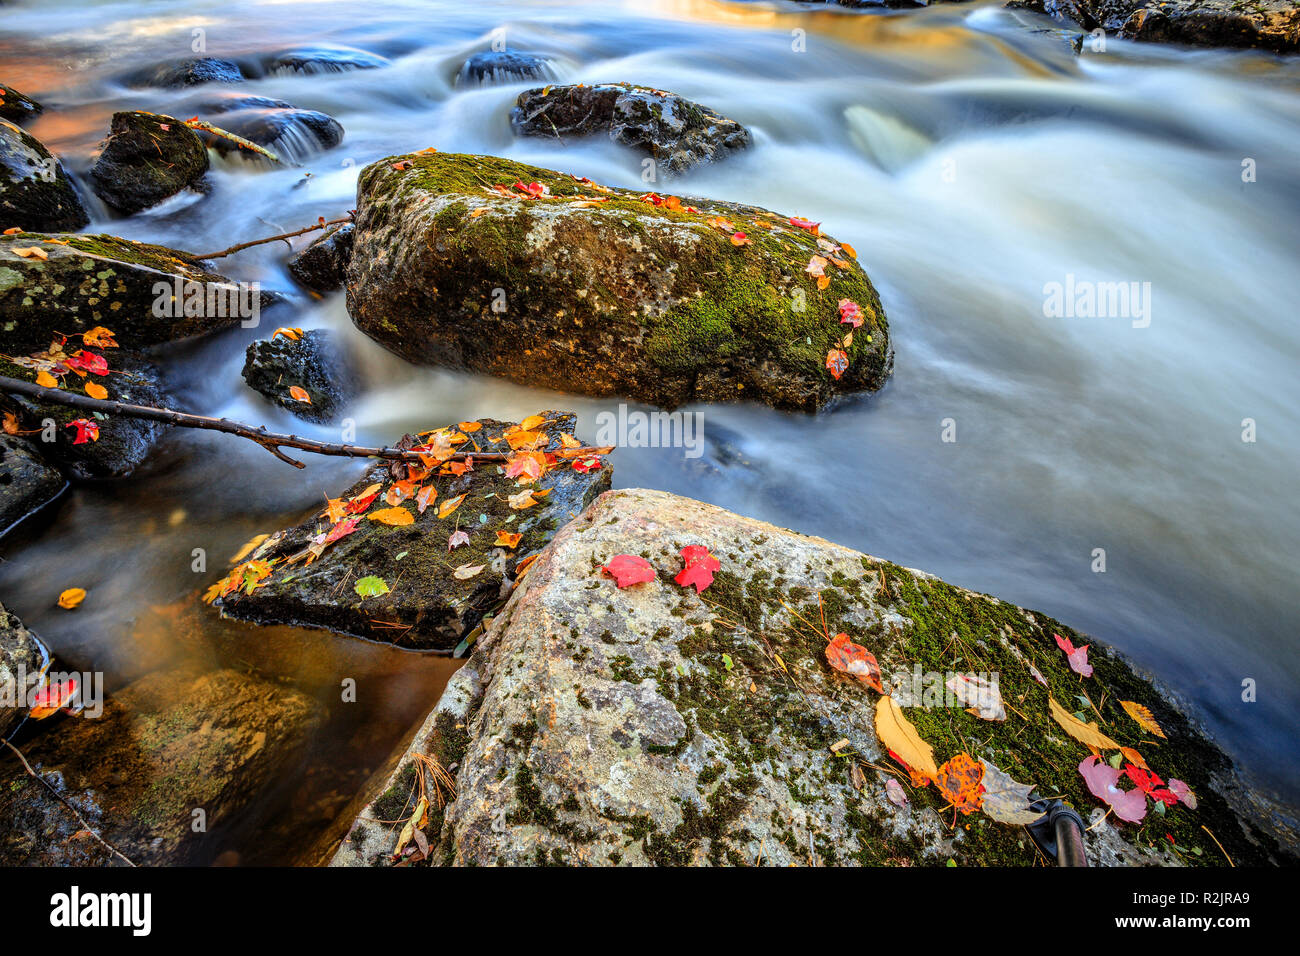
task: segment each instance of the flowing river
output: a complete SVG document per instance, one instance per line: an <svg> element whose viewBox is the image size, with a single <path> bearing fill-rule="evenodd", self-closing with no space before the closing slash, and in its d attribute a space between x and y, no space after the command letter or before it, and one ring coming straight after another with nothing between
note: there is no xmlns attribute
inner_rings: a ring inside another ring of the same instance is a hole
<svg viewBox="0 0 1300 956"><path fill-rule="evenodd" d="M1117 43L1076 56L1063 37L990 4L962 4L887 15L782 3L385 0L181 0L166 2L19 1L0 8L1 76L48 107L28 128L76 171L84 171L115 110L142 109L190 117L194 91L130 90L122 74L205 48L211 56L259 55L309 43L353 46L391 59L384 69L257 78L242 91L329 113L347 130L342 144L290 168L214 157L210 195L178 198L124 221L99 208L91 229L203 252L337 216L353 206L359 169L382 156L418 149L497 154L639 189L641 157L604 141L575 144L512 137L507 114L525 82L468 88L454 82L461 62L503 36L510 48L546 54L559 82L628 81L679 92L749 126L754 148L657 189L747 202L821 221L828 233L852 244L883 297L898 357L886 389L814 417L749 406L704 407L704 453L692 459L680 449L622 448L613 457L615 486L663 488L860 549L1062 618L1125 652L1181 695L1258 788L1300 805L1297 547L1300 408L1300 269L1300 60ZM242 862L310 862L348 826L347 802L404 741L434 702L454 662L321 632L223 622L197 598L247 538L288 525L359 475L363 463L317 458L300 473L240 439L174 429L145 470L124 482L82 487L0 544L0 597L72 667L105 671L109 688L178 661L248 669L303 689L331 706L331 717L302 766L282 768L296 797L260 806L238 851ZM316 301L296 289L284 268L285 245L273 243L222 261L221 271L289 294L274 324L336 329L364 373L365 393L347 412L365 445L456 420L567 408L580 413L579 436L593 437L596 415L619 403L533 390L482 376L405 364L351 328L341 292ZM271 329L238 329L176 350L168 366L177 406L337 442L339 426L308 426L260 399L239 378L245 345ZM1135 314L1095 318L1046 315L1052 283L1136 282ZM75 584L93 595L75 615L54 607L58 592ZM350 676L376 691L338 707L339 680ZM213 556L208 574L191 570L193 548Z"/></svg>

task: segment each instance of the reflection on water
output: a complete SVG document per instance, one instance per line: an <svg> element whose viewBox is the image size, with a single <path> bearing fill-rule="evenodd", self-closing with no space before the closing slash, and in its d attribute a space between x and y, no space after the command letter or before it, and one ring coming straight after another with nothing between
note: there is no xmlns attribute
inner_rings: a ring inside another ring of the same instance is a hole
<svg viewBox="0 0 1300 956"><path fill-rule="evenodd" d="M1295 801L1300 790L1291 724L1300 696L1292 632L1298 606L1292 568L1300 519L1289 501L1300 459L1295 377L1300 331L1289 316L1300 292L1296 271L1300 65L1260 56L1113 44L1107 56L1075 57L1056 35L1030 33L994 5L961 5L879 17L779 5L691 0L637 4L388 1L384 4L186 0L161 6L53 1L6 7L0 42L8 80L51 106L31 129L83 171L114 110L136 108L194 116L204 91L131 91L118 80L140 66L186 55L199 28L212 55L254 57L306 42L355 45L393 59L385 70L250 80L244 89L333 115L348 132L342 145L294 170L216 159L210 196L90 227L190 249L211 249L341 214L353 205L357 170L381 156L418 148L503 154L618 185L640 186L640 159L608 144L513 140L505 117L522 84L456 91L458 67L503 27L510 47L549 55L563 81L632 80L697 98L754 129L756 148L670 187L809 216L854 246L882 292L897 349L896 376L881 394L811 418L744 406L704 409L709 448L699 461L656 449L622 449L614 459L617 485L661 487L859 548L1056 615L1123 649L1191 699L1210 728L1257 779ZM297 473L250 444L226 437L174 433L140 479L74 491L50 521L3 542L0 595L74 665L108 670L111 686L180 658L258 670L328 701L332 713L291 809L278 810L240 852L244 860L308 860L300 806L317 831L431 706L450 663L319 633L224 623L193 601L249 536L284 526L355 477L361 465L323 458ZM225 262L226 271L294 295L267 322L338 329L369 383L348 414L368 444L448 421L572 407L588 432L608 402L550 394L472 375L406 366L352 329L339 295L315 302L296 296L282 266L284 247L262 246ZM176 350L168 361L178 405L337 441L337 427L306 425L267 405L238 379L244 345L265 331L238 330ZM1044 318L1043 287L1070 274L1086 280L1151 282L1152 321ZM353 709L336 705L339 681L355 672L370 690ZM74 615L51 609L59 590L76 584L91 595ZM209 573L191 571L193 549L206 549ZM1242 419L1258 422L1258 442L1241 442ZM1241 702L1242 679L1258 682L1257 703ZM1248 156L1260 172L1249 185L1239 175ZM1106 573L1091 571L1096 548L1106 550ZM941 441L944 421L954 422L957 442Z"/></svg>

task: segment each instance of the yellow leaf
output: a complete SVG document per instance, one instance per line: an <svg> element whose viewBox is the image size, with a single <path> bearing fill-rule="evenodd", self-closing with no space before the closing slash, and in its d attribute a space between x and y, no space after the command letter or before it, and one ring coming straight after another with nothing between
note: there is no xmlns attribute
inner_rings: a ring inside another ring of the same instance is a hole
<svg viewBox="0 0 1300 956"><path fill-rule="evenodd" d="M10 250L16 255L23 258L36 258L42 260L48 260L48 253L44 250L38 247L14 247Z"/></svg>
<svg viewBox="0 0 1300 956"><path fill-rule="evenodd" d="M470 218L477 218L485 214L489 211L486 207L481 207L474 210L470 213Z"/></svg>
<svg viewBox="0 0 1300 956"><path fill-rule="evenodd" d="M86 394L93 398L102 400L107 399L108 395L107 391L104 387L92 382L87 382L84 387Z"/></svg>
<svg viewBox="0 0 1300 956"><path fill-rule="evenodd" d="M533 431L542 425L546 422L546 418L541 415L533 415L524 419L520 424L520 428L524 431Z"/></svg>
<svg viewBox="0 0 1300 956"><path fill-rule="evenodd" d="M37 373L36 384L45 387L53 388L58 386L58 381L48 372L43 370Z"/></svg>
<svg viewBox="0 0 1300 956"><path fill-rule="evenodd" d="M440 519L445 518L455 511L465 499L466 494L462 494L453 498L445 500L439 505L438 516Z"/></svg>
<svg viewBox="0 0 1300 956"><path fill-rule="evenodd" d="M522 537L522 533L512 533L500 530L496 532L497 536L494 546L501 546L510 549L514 549L519 543Z"/></svg>
<svg viewBox="0 0 1300 956"><path fill-rule="evenodd" d="M1138 750L1121 746L1120 751L1125 758L1129 762L1145 770L1151 770Z"/></svg>
<svg viewBox="0 0 1300 956"><path fill-rule="evenodd" d="M921 738L914 727L904 716L900 707L888 696L883 696L876 704L875 726L878 737L885 746L894 751L908 766L933 779L939 777L931 746Z"/></svg>
<svg viewBox="0 0 1300 956"><path fill-rule="evenodd" d="M849 243L841 243L841 249L852 259L857 259L857 254L854 248Z"/></svg>
<svg viewBox="0 0 1300 956"><path fill-rule="evenodd" d="M482 426L480 422L474 421L458 422L457 427L461 432L470 433L480 430Z"/></svg>
<svg viewBox="0 0 1300 956"><path fill-rule="evenodd" d="M1167 739L1165 734L1148 708L1135 702L1129 701L1120 701L1121 705L1128 714L1147 731L1163 739Z"/></svg>
<svg viewBox="0 0 1300 956"><path fill-rule="evenodd" d="M114 339L114 333L102 326L97 326L81 334L84 346L103 348L116 348L119 346Z"/></svg>
<svg viewBox="0 0 1300 956"><path fill-rule="evenodd" d="M73 609L80 605L86 596L87 592L81 588L71 588L63 591L58 598L58 606L65 609Z"/></svg>
<svg viewBox="0 0 1300 956"><path fill-rule="evenodd" d="M272 335L272 339L283 335L292 341L300 339L302 334L302 329L294 327L278 327Z"/></svg>
<svg viewBox="0 0 1300 956"><path fill-rule="evenodd" d="M289 391L291 397L298 401L311 405L311 399L309 393L304 389L298 386L290 386Z"/></svg>
<svg viewBox="0 0 1300 956"><path fill-rule="evenodd" d="M1052 717L1070 736L1088 746L1104 750L1115 750L1120 748L1117 743L1100 731L1096 722L1086 724L1068 712L1049 696L1049 709Z"/></svg>
<svg viewBox="0 0 1300 956"><path fill-rule="evenodd" d="M415 520L413 515L407 510L401 507L391 507L371 513L367 516L369 520L392 526L403 526L412 524Z"/></svg>

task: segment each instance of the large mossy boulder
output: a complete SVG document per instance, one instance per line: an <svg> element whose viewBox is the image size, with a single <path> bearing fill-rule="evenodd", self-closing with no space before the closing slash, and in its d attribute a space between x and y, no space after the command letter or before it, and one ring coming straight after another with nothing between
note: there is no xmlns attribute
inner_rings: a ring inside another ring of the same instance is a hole
<svg viewBox="0 0 1300 956"><path fill-rule="evenodd" d="M852 550L662 492L622 489L603 495L544 549L456 675L393 775L382 784L333 859L336 865L390 865L401 823L412 816L424 780L430 811L427 857L413 840L399 858L460 865L528 864L1041 865L1042 859L1022 824L1003 822L1019 782L1022 810L1033 797L1062 797L1090 822L1084 839L1090 864L1224 864L1292 860L1245 815L1228 758L1202 735L1181 710L1112 650L1091 643L1091 678L1073 672L1054 636L1086 644L1087 639L1055 620ZM1148 799L1143 823L1116 823L1076 769L1091 754L1050 715L1050 699L1094 722L1118 744L1135 749L1164 780L1183 780L1199 799L1197 810L1181 802L1158 811ZM988 771L961 796L971 813L959 813L933 782L921 784L891 757L877 729L890 713L902 713L939 767L955 771L963 753L1011 777L1005 782ZM867 682L829 665L828 639L842 633L876 657L883 696ZM687 546L705 546L721 565L702 593L676 583ZM619 554L649 561L655 579L622 588L602 569ZM1002 707L946 686L959 675L995 683ZM434 775L415 773L419 755L435 759L454 776L454 794L432 792ZM1122 708L1121 700L1146 706L1167 737L1157 739Z"/></svg>
<svg viewBox="0 0 1300 956"><path fill-rule="evenodd" d="M276 792L283 769L302 757L324 718L317 704L301 691L229 669L204 673L183 670L156 672L131 684L105 701L102 715L69 718L23 746L26 758L43 780L76 807L98 834L135 864L205 864L220 854L224 834L256 817L260 807ZM86 832L77 817L39 782L26 774L12 753L0 752L0 865L126 865ZM201 809L206 833L193 825Z"/></svg>
<svg viewBox="0 0 1300 956"><path fill-rule="evenodd" d="M689 402L758 401L782 408L816 410L840 395L880 388L892 365L885 315L874 287L849 248L759 207L603 187L570 175L498 158L426 152L381 160L365 169L359 181L357 219L347 285L348 310L358 328L410 361L473 369L530 385L601 396L626 396L668 408ZM837 380L826 361L852 327L841 322L840 300L856 303L863 321L846 349L847 368Z"/></svg>
<svg viewBox="0 0 1300 956"><path fill-rule="evenodd" d="M31 692L37 686L49 660L48 652L35 635L26 628L19 619L0 604L0 741L6 740L26 717Z"/></svg>
<svg viewBox="0 0 1300 956"><path fill-rule="evenodd" d="M195 184L208 171L209 163L207 151L199 137L180 120L165 115L138 111L126 111L113 114L109 136L90 174L95 191L107 203L119 212L131 214L154 205Z"/></svg>
<svg viewBox="0 0 1300 956"><path fill-rule="evenodd" d="M56 335L74 335L101 326L110 328L123 348L145 348L222 329L245 321L255 300L258 312L272 300L268 294L240 287L228 279L192 263L176 250L106 235L24 233L0 238L0 352L13 355L48 346Z"/></svg>
<svg viewBox="0 0 1300 956"><path fill-rule="evenodd" d="M753 137L745 127L707 107L670 92L623 83L613 84L550 86L528 90L520 94L510 118L515 134L563 139L602 135L651 157L661 175L676 175L750 145Z"/></svg>
<svg viewBox="0 0 1300 956"><path fill-rule="evenodd" d="M0 120L0 231L15 227L27 230L76 230L89 223L89 217L72 183L62 165L36 138L6 120Z"/></svg>
<svg viewBox="0 0 1300 956"><path fill-rule="evenodd" d="M270 536L207 593L224 614L262 624L279 623L314 626L409 648L453 649L499 607L509 593L519 565L545 545L555 533L611 483L608 463L563 457L578 443L573 434L576 418L571 413L547 412L518 424L485 419L405 438L404 448L449 439L460 452L483 455L510 454L522 435L555 460L538 481L522 486L499 465L480 459L460 475L463 464L445 466L426 477L399 462L377 465L322 511L317 507L301 524ZM328 538L338 529L347 531L332 542ZM444 504L460 501L442 517ZM395 524L393 510L406 512ZM428 499L420 511L421 488ZM463 544L451 537L463 532Z"/></svg>
<svg viewBox="0 0 1300 956"><path fill-rule="evenodd" d="M48 464L24 438L3 434L0 438L0 538L21 521L58 497L67 484L62 474Z"/></svg>

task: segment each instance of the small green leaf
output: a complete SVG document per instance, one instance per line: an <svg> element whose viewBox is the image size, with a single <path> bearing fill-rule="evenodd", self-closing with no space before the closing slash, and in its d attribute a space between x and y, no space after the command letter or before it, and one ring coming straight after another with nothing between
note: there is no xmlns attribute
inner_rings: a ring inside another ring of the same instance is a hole
<svg viewBox="0 0 1300 956"><path fill-rule="evenodd" d="M1123 755L1119 751L1110 757L1108 761L1111 767L1115 769L1119 769L1123 760Z"/></svg>
<svg viewBox="0 0 1300 956"><path fill-rule="evenodd" d="M394 556L394 560L399 561L405 558L409 553L408 551L403 551Z"/></svg>
<svg viewBox="0 0 1300 956"><path fill-rule="evenodd" d="M354 587L355 592L363 598L381 595L389 592L389 587L382 578L375 576L367 576L358 580Z"/></svg>
<svg viewBox="0 0 1300 956"><path fill-rule="evenodd" d="M956 868L957 864L953 858L948 858L946 865L947 867Z"/></svg>
<svg viewBox="0 0 1300 956"><path fill-rule="evenodd" d="M733 668L733 663L732 659L729 655L724 653L722 656L723 663L725 668L729 673Z"/></svg>

